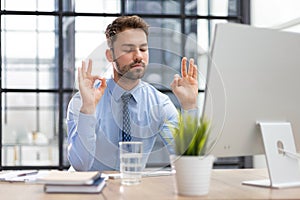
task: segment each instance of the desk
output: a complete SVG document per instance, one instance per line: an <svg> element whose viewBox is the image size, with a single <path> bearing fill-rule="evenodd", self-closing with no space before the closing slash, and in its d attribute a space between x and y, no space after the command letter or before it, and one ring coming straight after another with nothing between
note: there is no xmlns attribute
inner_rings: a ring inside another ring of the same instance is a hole
<svg viewBox="0 0 300 200"><path fill-rule="evenodd" d="M213 170L211 182L210 191L208 195L194 198L189 197L177 196L175 192L175 184L173 176L149 177L143 177L141 185L131 186L120 186L120 180L108 180L107 184L102 193L98 194L47 194L43 192L43 185L35 184L0 182L0 194L1 200L13 199L28 200L61 200L59 199L68 200L87 200L91 199L95 200L116 199L148 199L179 199L177 200L186 199L300 199L300 188L276 189L263 188L241 185L242 180L250 180L263 179L267 177L267 171L264 169L236 169L234 170Z"/></svg>

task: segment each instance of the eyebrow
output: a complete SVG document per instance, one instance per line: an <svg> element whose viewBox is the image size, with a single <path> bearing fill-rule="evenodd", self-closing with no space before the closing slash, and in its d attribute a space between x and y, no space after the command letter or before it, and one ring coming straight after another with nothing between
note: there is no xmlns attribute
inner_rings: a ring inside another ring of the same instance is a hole
<svg viewBox="0 0 300 200"><path fill-rule="evenodd" d="M128 47L126 46L131 47L135 47L138 45L130 44L122 44L122 47L125 47L123 46ZM144 46L148 46L148 43L144 43L140 45L139 46L139 47Z"/></svg>

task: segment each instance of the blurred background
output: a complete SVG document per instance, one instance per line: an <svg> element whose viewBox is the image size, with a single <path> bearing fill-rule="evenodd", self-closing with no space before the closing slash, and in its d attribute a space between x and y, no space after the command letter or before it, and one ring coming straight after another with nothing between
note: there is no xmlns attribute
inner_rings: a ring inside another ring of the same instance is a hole
<svg viewBox="0 0 300 200"><path fill-rule="evenodd" d="M104 55L106 47L104 31L107 25L120 15L131 15L136 14L144 18L151 26L149 39L150 63L144 80L152 84L164 93L168 94L176 106L180 106L171 92L169 85L175 73L179 73L181 56L193 57L198 65L200 78L199 83L199 107L203 103L207 56L214 31L214 25L218 23L236 23L249 24L253 26L272 28L290 31L300 32L300 1L294 0L144 0L1 0L0 18L1 38L0 50L1 55L0 94L1 113L0 144L0 170L5 169L67 169L69 165L66 155L66 141L67 133L65 120L67 106L70 99L77 90L76 85L76 70L83 60L91 57L94 61L94 73L109 76L111 68ZM252 157L241 158L220 158L216 160L215 168L241 168L254 166ZM156 147L149 161L148 166L162 166L168 164L168 156L161 149L159 140Z"/></svg>

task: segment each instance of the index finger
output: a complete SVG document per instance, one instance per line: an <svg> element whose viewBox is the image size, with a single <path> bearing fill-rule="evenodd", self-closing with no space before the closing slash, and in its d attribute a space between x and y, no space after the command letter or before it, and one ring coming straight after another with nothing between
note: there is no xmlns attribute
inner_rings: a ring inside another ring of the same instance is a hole
<svg viewBox="0 0 300 200"><path fill-rule="evenodd" d="M85 72L86 70L86 66L84 61L82 61L82 65L80 69L80 67L78 68L79 70L78 71L81 75L82 78L85 78L86 76Z"/></svg>
<svg viewBox="0 0 300 200"><path fill-rule="evenodd" d="M194 67L194 59L191 58L189 62L189 64L188 75L191 76L193 75Z"/></svg>
<svg viewBox="0 0 300 200"><path fill-rule="evenodd" d="M90 74L91 74L92 70L92 60L90 59L88 60L88 64L87 73Z"/></svg>
<svg viewBox="0 0 300 200"><path fill-rule="evenodd" d="M195 65L194 64L193 69L194 67L192 77L196 79L198 78L198 72L197 65Z"/></svg>
<svg viewBox="0 0 300 200"><path fill-rule="evenodd" d="M186 64L187 58L185 57L182 58L181 67L181 71L182 77L186 77L187 75L187 69Z"/></svg>

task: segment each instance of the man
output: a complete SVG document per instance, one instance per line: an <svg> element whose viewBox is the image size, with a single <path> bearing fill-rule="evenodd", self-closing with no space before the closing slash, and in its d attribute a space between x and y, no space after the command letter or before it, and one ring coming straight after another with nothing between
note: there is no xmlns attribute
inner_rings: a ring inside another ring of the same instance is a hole
<svg viewBox="0 0 300 200"><path fill-rule="evenodd" d="M170 152L172 152L172 135L168 126L176 126L178 121L178 112L170 100L167 95L163 94L150 85L141 80L146 70L148 62L148 26L142 19L137 16L122 16L113 21L107 28L106 33L107 42L109 49L106 50L106 59L113 64L113 78L107 80L97 75L92 75L92 61L90 60L88 65L82 61L82 67L78 69L78 73L79 93L75 94L69 104L67 117L68 129L68 157L71 164L75 170L119 170L119 157L118 142L124 140L139 141L143 141L143 164L145 165L149 155L153 147L157 137L161 137L167 146ZM182 77L175 75L171 87L173 92L180 101L182 108L182 112L197 112L197 98L198 92L197 69L192 58L187 66L187 59L183 57L181 73ZM123 123L123 106L128 105L126 112L130 120ZM124 96L128 96L128 103L123 102ZM95 87L95 81L99 81L101 86Z"/></svg>

